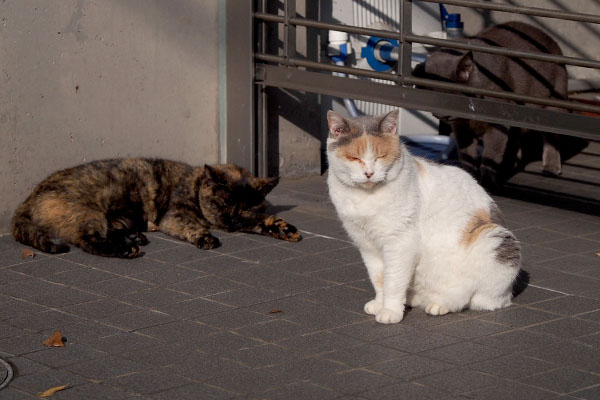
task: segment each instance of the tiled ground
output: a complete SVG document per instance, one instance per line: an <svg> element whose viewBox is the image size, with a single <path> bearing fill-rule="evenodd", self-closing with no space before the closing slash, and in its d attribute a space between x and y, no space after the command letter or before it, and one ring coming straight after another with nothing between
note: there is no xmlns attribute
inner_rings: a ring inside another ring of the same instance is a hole
<svg viewBox="0 0 600 400"><path fill-rule="evenodd" d="M33 260L21 260L21 246L7 236L0 238L0 356L14 365L15 379L0 394L1 399L37 398L37 394L50 387L68 384L69 388L52 396L57 399L336 399L600 399L600 256L600 217L578 212L597 210L600 193L600 152L597 145L566 164L563 179L543 178L536 174L536 165L514 179L511 195L525 195L533 200L557 202L575 211L498 196L498 202L523 245L524 269L530 274L530 283L511 308L495 312L467 312L432 318L420 310L411 310L399 325L379 325L362 313L362 306L373 294L358 253L347 240L329 202L323 177L285 179L269 198L275 210L306 233L302 243L286 243L253 235L217 233L224 245L213 251L204 251L157 233L150 234L151 242L143 259L115 260L91 256L76 250L61 256L36 255ZM66 348L45 348L41 341L57 329L68 339ZM546 191L533 196L531 189L537 186Z"/></svg>

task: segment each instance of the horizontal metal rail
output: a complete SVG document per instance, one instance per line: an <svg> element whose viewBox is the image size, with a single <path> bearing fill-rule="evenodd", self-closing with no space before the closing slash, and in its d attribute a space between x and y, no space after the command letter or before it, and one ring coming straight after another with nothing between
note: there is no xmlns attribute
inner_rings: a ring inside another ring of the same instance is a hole
<svg viewBox="0 0 600 400"><path fill-rule="evenodd" d="M485 2L470 0L418 0L423 2L438 3L442 3L446 5L453 5L462 7L483 9L520 14L543 17L567 20L600 24L600 16L596 15L592 15L555 10L532 7L518 6L489 2Z"/></svg>
<svg viewBox="0 0 600 400"><path fill-rule="evenodd" d="M411 34L406 34L404 40L415 43L427 44L436 46L475 51L499 55L556 63L565 64L583 67L600 69L600 61L590 60L572 57L562 56L554 54L529 52L502 47L497 46L481 45L451 40L434 38L430 37Z"/></svg>
<svg viewBox="0 0 600 400"><path fill-rule="evenodd" d="M462 96L456 94L444 93L407 87L388 85L366 80L354 80L349 84L348 79L320 73L264 64L256 64L255 84L317 93L345 98L350 98L388 104L406 108L427 111L443 115L447 115L550 132L575 136L587 139L598 140L600 136L600 119L567 112L558 112L541 108L533 108L506 102Z"/></svg>
<svg viewBox="0 0 600 400"><path fill-rule="evenodd" d="M254 54L255 60L260 61L276 63L287 66L304 67L323 71L336 72L341 72L350 75L360 76L391 81L401 85L415 85L437 89L448 90L457 92L491 97L526 103L555 107L600 114L600 107L576 102L555 99L534 97L511 92L489 90L453 83L437 81L422 78L410 77L361 69L321 63L295 58L288 58L266 54Z"/></svg>

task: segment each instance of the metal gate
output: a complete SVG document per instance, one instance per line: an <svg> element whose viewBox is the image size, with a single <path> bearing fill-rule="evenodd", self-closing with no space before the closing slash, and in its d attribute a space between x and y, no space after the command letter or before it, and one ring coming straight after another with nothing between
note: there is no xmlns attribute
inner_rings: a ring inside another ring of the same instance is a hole
<svg viewBox="0 0 600 400"><path fill-rule="evenodd" d="M449 39L440 39L413 34L411 16L413 0L403 0L399 0L400 31L378 30L299 17L296 13L296 0L282 0L284 15L267 13L267 0L258 0L252 7L252 22L254 30L254 120L254 172L263 175L267 172L266 135L267 115L263 87L277 87L387 104L405 108L567 135L588 139L600 140L600 119L584 115L584 113L600 113L600 107L572 101L528 96L506 91L487 90L463 85L420 78L411 75L411 62L412 44L418 43L452 49L467 50L589 68L600 69L600 61L542 53L528 52L493 46L471 44ZM322 62L304 59L296 55L296 27L320 30L330 30L393 39L399 41L398 62L392 72L381 72L332 64L329 60ZM600 24L600 16L544 9L469 0L414 0L473 8L596 24ZM275 24L283 29L283 51L278 54L266 53L267 33L266 24ZM529 106L524 104L547 106L571 110L570 113ZM394 84L383 84L372 80L354 79L347 76L375 78ZM340 77L333 73L343 73L347 77ZM320 2L314 2L314 6L320 6Z"/></svg>

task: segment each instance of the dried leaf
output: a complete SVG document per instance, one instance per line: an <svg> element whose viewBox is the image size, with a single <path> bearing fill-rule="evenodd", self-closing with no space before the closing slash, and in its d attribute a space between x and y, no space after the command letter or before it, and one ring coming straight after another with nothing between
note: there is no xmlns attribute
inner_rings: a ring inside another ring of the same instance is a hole
<svg viewBox="0 0 600 400"><path fill-rule="evenodd" d="M598 253L595 253L595 255L600 257L600 252L596 252Z"/></svg>
<svg viewBox="0 0 600 400"><path fill-rule="evenodd" d="M149 221L148 223L147 221L147 230L150 232L154 232L159 230L157 226L153 223Z"/></svg>
<svg viewBox="0 0 600 400"><path fill-rule="evenodd" d="M21 259L24 260L27 258L31 258L32 260L35 256L35 254L31 249L25 248L23 248L21 252Z"/></svg>
<svg viewBox="0 0 600 400"><path fill-rule="evenodd" d="M273 309L268 313L271 314L282 313L282 310L278 309Z"/></svg>
<svg viewBox="0 0 600 400"><path fill-rule="evenodd" d="M43 343L45 346L52 347L63 347L65 346L63 337L60 331L56 331L53 335L47 338Z"/></svg>
<svg viewBox="0 0 600 400"><path fill-rule="evenodd" d="M69 384L61 386L53 387L37 395L41 398L49 397L56 393L56 392L61 391L67 388L69 386L67 385Z"/></svg>

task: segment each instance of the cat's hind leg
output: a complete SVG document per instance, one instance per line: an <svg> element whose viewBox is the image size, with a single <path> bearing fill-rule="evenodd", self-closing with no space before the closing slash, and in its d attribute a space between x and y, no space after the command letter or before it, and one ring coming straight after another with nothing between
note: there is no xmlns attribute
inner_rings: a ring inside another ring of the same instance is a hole
<svg viewBox="0 0 600 400"><path fill-rule="evenodd" d="M81 249L91 254L108 257L131 258L135 258L141 255L138 245L127 237L127 231L118 229L110 229L107 220L99 215L98 218L91 218L81 223L79 240L76 243Z"/></svg>
<svg viewBox="0 0 600 400"><path fill-rule="evenodd" d="M216 248L220 246L220 240L213 235L208 231L207 223L201 220L190 210L183 206L181 207L174 206L173 209L169 210L159 222L159 227L160 231L175 238L189 242L199 248L206 250Z"/></svg>

